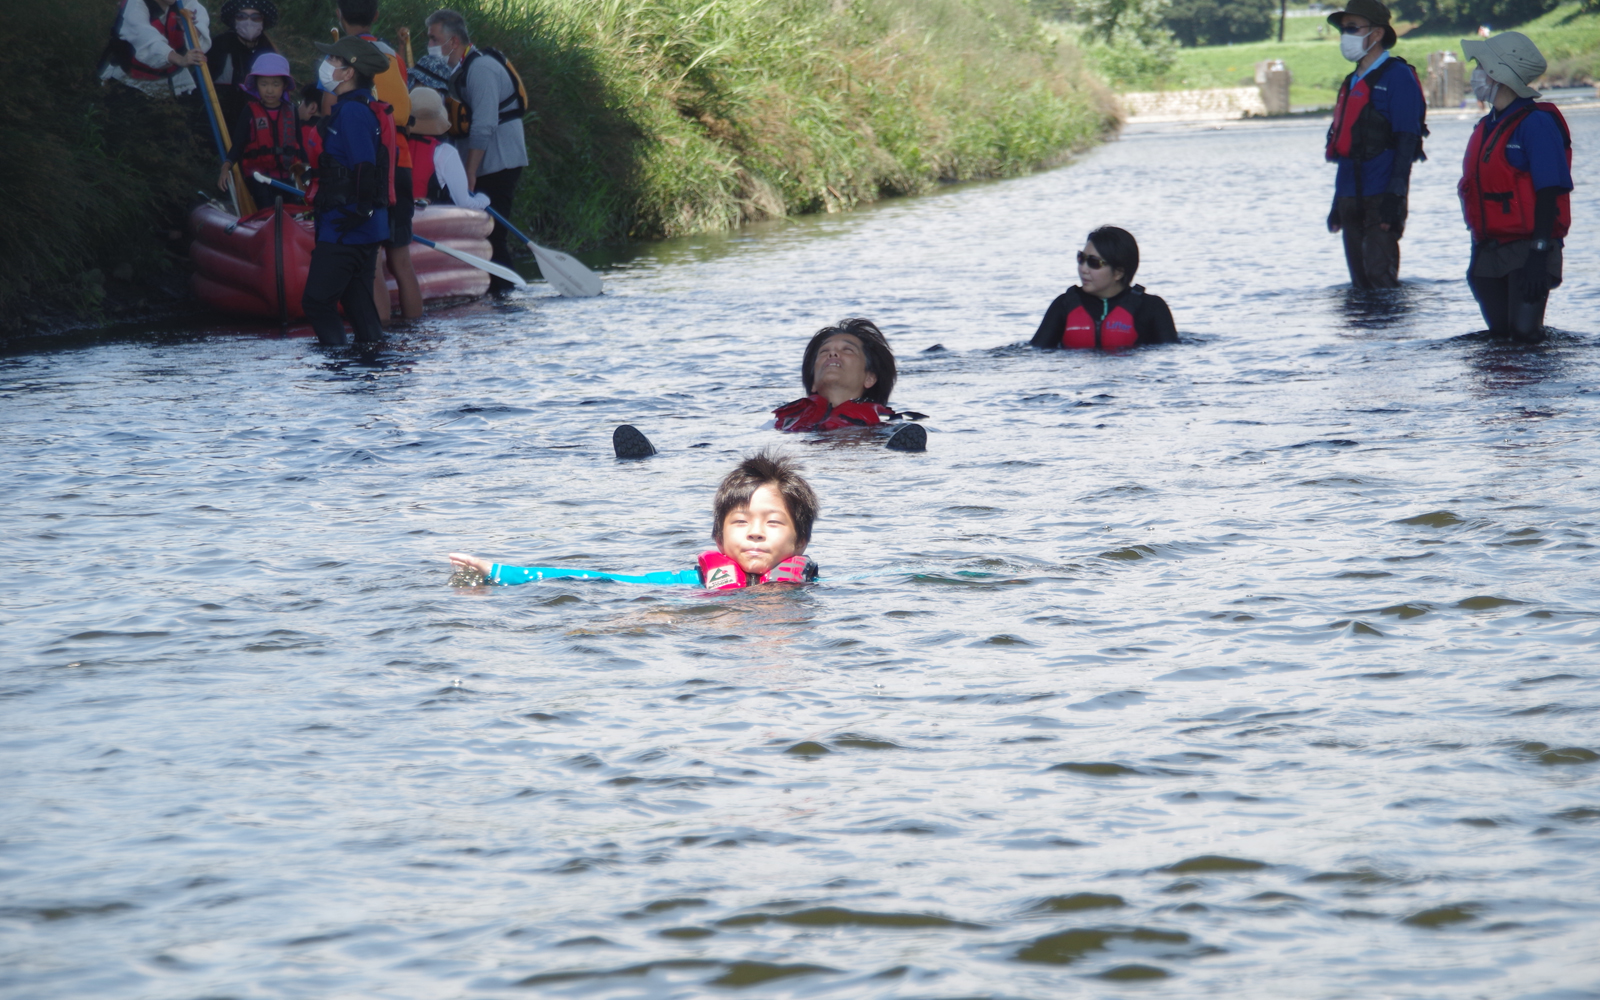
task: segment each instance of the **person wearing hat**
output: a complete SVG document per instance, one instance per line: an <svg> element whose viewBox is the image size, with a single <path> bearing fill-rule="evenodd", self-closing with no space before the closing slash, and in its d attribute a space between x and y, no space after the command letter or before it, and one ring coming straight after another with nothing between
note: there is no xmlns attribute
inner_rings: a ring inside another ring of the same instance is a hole
<svg viewBox="0 0 1600 1000"><path fill-rule="evenodd" d="M413 122L410 139L413 159L413 198L439 202L447 197L457 206L483 210L491 204L488 194L470 191L462 162L455 148L439 139L450 127L442 96L430 86L420 84L411 91Z"/></svg>
<svg viewBox="0 0 1600 1000"><path fill-rule="evenodd" d="M195 92L197 84L192 69L205 61L205 51L212 46L207 10L196 0L184 4L184 9L193 16L196 48L189 47L182 14L173 0L121 0L106 48L102 55L97 75L102 80L113 80L151 97L181 97Z"/></svg>
<svg viewBox="0 0 1600 1000"><path fill-rule="evenodd" d="M507 58L493 47L472 45L464 17L457 11L440 8L426 18L430 54L446 59L452 68L448 93L453 135L462 153L470 190L488 194L496 211L508 219L512 214L521 173L528 163L523 118L528 109L527 95L519 76ZM490 234L493 261L509 267L512 262L506 228L497 222ZM514 287L506 279L496 276L491 279L490 293L502 294Z"/></svg>
<svg viewBox="0 0 1600 1000"><path fill-rule="evenodd" d="M1541 95L1529 85L1545 73L1547 62L1530 40L1519 32L1508 32L1486 39L1463 39L1460 45L1466 58L1478 61L1471 78L1475 95L1492 109L1478 122L1469 141L1458 191L1473 244L1467 279L1491 333L1533 342L1543 338L1543 321L1549 290L1562 284L1562 242L1570 227L1571 155L1570 129L1555 104L1534 102Z"/></svg>
<svg viewBox="0 0 1600 1000"><path fill-rule="evenodd" d="M1389 52L1397 40L1389 9L1377 0L1353 0L1327 18L1340 32L1341 54L1357 66L1342 82L1325 149L1325 159L1337 163L1335 193L1327 224L1330 233L1343 233L1343 246L1353 289L1398 288L1399 246L1407 214L1410 175L1413 163L1424 158L1421 140L1426 135L1425 102L1417 73L1408 63Z"/></svg>
<svg viewBox="0 0 1600 1000"><path fill-rule="evenodd" d="M246 104L231 126L232 147L227 154L218 177L218 187L225 191L232 164L239 164L247 187L258 206L270 206L281 192L255 179L256 172L284 183L294 184L294 168L309 166L303 142L297 109L288 101L295 85L288 62L281 54L268 52L255 59L253 72L243 81L242 90L247 96ZM298 203L301 199L289 194L285 201Z"/></svg>
<svg viewBox="0 0 1600 1000"><path fill-rule="evenodd" d="M372 291L379 245L390 237L387 207L393 200L394 128L385 106L374 103L371 91L374 76L388 68L388 59L371 41L347 36L332 44L315 44L326 57L318 69L319 84L336 98L331 109L317 124L321 142L312 201L316 214L316 238L302 301L304 311L323 345L338 346L347 342L337 308L342 304L360 345L381 339L382 330Z"/></svg>
<svg viewBox="0 0 1600 1000"><path fill-rule="evenodd" d="M250 96L242 87L254 69L254 60L262 54L278 52L268 33L278 22L278 11L272 0L228 0L221 8L219 19L226 29L217 35L207 53L207 60L225 120L231 122L241 113Z"/></svg>

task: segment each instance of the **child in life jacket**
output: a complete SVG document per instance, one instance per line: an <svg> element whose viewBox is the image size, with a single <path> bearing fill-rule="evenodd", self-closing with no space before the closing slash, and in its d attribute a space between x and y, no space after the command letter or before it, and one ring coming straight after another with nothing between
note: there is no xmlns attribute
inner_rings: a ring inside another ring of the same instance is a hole
<svg viewBox="0 0 1600 1000"><path fill-rule="evenodd" d="M713 505L712 537L717 547L700 554L696 569L631 577L596 572L508 566L458 552L447 556L455 569L479 574L489 583L511 585L558 577L600 578L648 584L689 584L712 590L736 589L767 583L803 584L817 579L817 564L804 555L819 508L818 499L793 460L765 450L741 462L720 484Z"/></svg>
<svg viewBox="0 0 1600 1000"><path fill-rule="evenodd" d="M286 184L295 184L295 168L304 169L309 163L303 140L299 111L288 99L295 85L287 59L276 52L266 52L256 57L252 71L245 79L241 89L248 95L245 106L232 125L232 146L218 176L217 186L226 192L232 165L238 164L257 206L270 206L280 191L253 179L255 171ZM301 203L303 199L285 194L285 202Z"/></svg>
<svg viewBox="0 0 1600 1000"><path fill-rule="evenodd" d="M1113 351L1149 344L1179 342L1170 310L1162 298L1146 293L1142 285L1132 284L1139 265L1139 249L1133 236L1125 230L1106 225L1091 232L1082 251L1077 254L1077 271L1080 282L1052 301L1030 344L1043 349L1091 349Z"/></svg>

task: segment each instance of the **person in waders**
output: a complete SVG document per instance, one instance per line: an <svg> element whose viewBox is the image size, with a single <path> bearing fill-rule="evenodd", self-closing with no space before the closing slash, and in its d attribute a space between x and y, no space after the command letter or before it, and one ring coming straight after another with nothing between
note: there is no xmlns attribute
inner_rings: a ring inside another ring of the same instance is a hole
<svg viewBox="0 0 1600 1000"><path fill-rule="evenodd" d="M1083 250L1077 253L1078 285L1072 287L1052 301L1030 344L1041 349L1070 349L1123 350L1141 345L1179 342L1170 308L1160 297L1146 293L1143 286L1132 284L1139 265L1139 248L1133 236L1119 227L1103 226L1090 233Z"/></svg>
<svg viewBox="0 0 1600 1000"><path fill-rule="evenodd" d="M316 43L326 57L318 69L319 84L336 98L331 110L318 123L320 147L311 202L316 213L316 238L302 301L304 311L323 345L340 346L345 343L344 326L337 311L341 304L359 345L381 340L382 332L372 292L378 248L390 235L387 207L393 200L393 123L386 107L371 96L373 77L387 68L389 60L369 41L347 36L334 44Z"/></svg>
<svg viewBox="0 0 1600 1000"><path fill-rule="evenodd" d="M1473 244L1467 280L1491 333L1534 343L1544 337L1543 321L1549 290L1562 284L1562 242L1570 227L1571 143L1569 128L1555 104L1534 101L1541 95L1528 84L1545 74L1547 60L1524 34L1507 31L1489 39L1462 39L1463 54L1478 63L1471 77L1475 96L1493 109L1478 122L1469 141L1458 191Z"/></svg>
<svg viewBox="0 0 1600 1000"><path fill-rule="evenodd" d="M388 60L388 68L374 77L374 93L377 99L390 107L395 122L396 140L395 184L398 191L409 192L412 186L411 173L413 168L408 130L412 115L405 60L390 45L370 31L378 16L378 0L338 0L337 9L341 32L373 43ZM389 293L383 275L385 268L394 276L402 315L407 320L419 319L423 314L422 292L412 261L410 248L413 235L414 203L410 197L398 197L389 210L391 234L383 245L383 253L375 275L374 300L381 319L387 320L391 315Z"/></svg>
<svg viewBox="0 0 1600 1000"><path fill-rule="evenodd" d="M1352 286L1357 289L1399 287L1400 246L1408 210L1409 181L1413 163L1424 158L1421 141L1427 134L1424 96L1415 70L1402 59L1389 53L1397 39L1389 9L1377 0L1350 0L1345 9L1329 15L1328 22L1340 30L1341 54L1357 67L1341 84L1325 150L1326 160L1337 163L1336 190L1327 222L1329 233L1343 233L1343 245Z"/></svg>

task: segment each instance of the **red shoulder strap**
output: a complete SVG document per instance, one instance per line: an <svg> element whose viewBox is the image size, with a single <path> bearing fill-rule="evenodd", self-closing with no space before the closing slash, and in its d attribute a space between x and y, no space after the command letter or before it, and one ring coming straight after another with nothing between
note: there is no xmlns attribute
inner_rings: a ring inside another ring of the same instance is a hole
<svg viewBox="0 0 1600 1000"><path fill-rule="evenodd" d="M743 588L747 584L747 576L735 560L719 551L712 550L702 553L697 560L702 586L712 590Z"/></svg>

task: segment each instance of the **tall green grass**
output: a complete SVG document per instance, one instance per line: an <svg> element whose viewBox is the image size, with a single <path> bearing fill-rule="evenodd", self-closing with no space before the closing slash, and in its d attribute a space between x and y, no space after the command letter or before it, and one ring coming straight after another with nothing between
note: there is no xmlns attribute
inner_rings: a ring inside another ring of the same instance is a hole
<svg viewBox="0 0 1600 1000"><path fill-rule="evenodd" d="M516 217L546 241L568 248L721 229L751 219L844 209L882 196L923 191L940 182L1012 175L1047 166L1100 138L1114 123L1108 93L1084 66L1076 48L1042 26L1021 0L466 0L458 3L477 43L497 45L516 63L530 91L529 164L519 192ZM15 96L4 113L28 115L0 147L0 179L27 196L0 206L0 311L14 301L68 288L82 271L161 259L154 231L182 220L185 198L212 169L204 146L173 139L171 127L135 126L139 150L100 142L109 114L92 72L112 15L110 0L60 0L52 5L24 4L17 35L30 41L0 54L0 78ZM278 0L282 20L271 33L303 82L311 77L316 56L310 42L324 39L335 22L333 0ZM426 0L385 0L376 30L394 42L398 26L408 25L421 52L424 17L438 5ZM51 83L44 106L33 105L41 72Z"/></svg>

